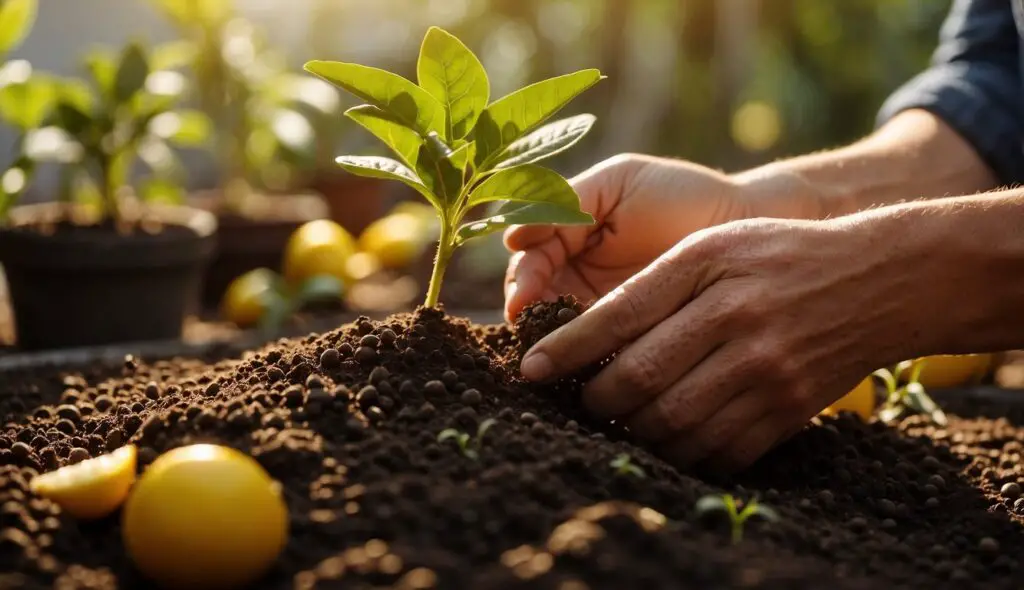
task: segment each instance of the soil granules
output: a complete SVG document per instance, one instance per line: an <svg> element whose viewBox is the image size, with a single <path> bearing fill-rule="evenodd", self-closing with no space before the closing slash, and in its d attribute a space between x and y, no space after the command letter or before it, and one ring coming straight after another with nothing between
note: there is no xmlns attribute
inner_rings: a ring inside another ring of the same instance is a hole
<svg viewBox="0 0 1024 590"><path fill-rule="evenodd" d="M581 311L577 304L563 301L530 309L518 327L476 326L424 309L378 322L363 319L334 331L275 343L234 360L126 361L124 365L72 372L55 368L6 375L0 407L0 588L152 588L134 571L122 547L117 514L97 522L78 522L27 490L32 475L134 442L140 446L140 470L167 449L199 441L227 444L252 454L284 487L292 521L289 545L259 588L659 589L664 588L1019 588L1024 586L1024 501L1021 497L1024 405L939 398L950 413L950 425L940 430L913 416L894 427L845 415L816 422L734 480L714 483L675 469L612 427L589 422L576 401L576 379L543 388L518 381L516 369L522 348ZM703 494L724 492L761 501L779 512L780 522L748 521L742 541L733 547L722 515L697 516L693 505ZM498 421L484 436L477 461L462 455L453 441L436 443L437 433L450 426L471 434L488 417ZM621 475L608 464L624 452L645 476Z"/></svg>

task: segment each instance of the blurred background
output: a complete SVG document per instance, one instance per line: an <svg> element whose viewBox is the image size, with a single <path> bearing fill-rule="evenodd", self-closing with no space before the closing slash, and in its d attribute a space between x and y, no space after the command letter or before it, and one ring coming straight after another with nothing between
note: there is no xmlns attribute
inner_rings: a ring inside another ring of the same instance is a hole
<svg viewBox="0 0 1024 590"><path fill-rule="evenodd" d="M492 98L541 79L584 68L599 67L609 78L574 101L563 115L588 112L598 115L597 126L582 143L548 164L569 176L610 155L631 151L684 158L732 172L778 158L838 146L871 131L878 106L891 91L926 66L949 0L538 0L235 0L236 10L258 28L295 74L308 58L350 61L386 68L414 79L418 47L426 29L433 24L451 31L479 55L492 80ZM118 48L134 38L156 45L182 36L157 7L161 0L42 0L34 31L11 57L28 59L36 69L63 75L82 75L82 56L97 45ZM367 188L335 170L331 157L344 153L378 153L378 144L362 129L338 115L334 124L314 124L320 154L304 171L304 181L288 188L330 193L330 216L356 235L402 200L417 198L390 184ZM506 257L497 235L462 253L445 299L451 307L493 307L501 304L500 279ZM188 191L217 188L219 180L218 161L210 149L183 153ZM58 176L44 171L28 200L47 200L57 191ZM337 94L339 110L358 104L351 96ZM15 142L14 132L3 127L0 139L6 146ZM422 268L429 269L429 248L421 256L426 263L410 273L422 279ZM417 286L407 286L411 301Z"/></svg>

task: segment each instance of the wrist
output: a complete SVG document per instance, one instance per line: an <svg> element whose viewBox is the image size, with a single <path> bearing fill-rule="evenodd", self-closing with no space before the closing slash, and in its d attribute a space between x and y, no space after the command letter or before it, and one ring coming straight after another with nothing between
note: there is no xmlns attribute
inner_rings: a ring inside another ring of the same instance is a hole
<svg viewBox="0 0 1024 590"><path fill-rule="evenodd" d="M829 217L830 211L823 191L802 174L787 167L785 162L777 162L732 175L731 179L738 199L743 203L750 217L759 217L814 220Z"/></svg>

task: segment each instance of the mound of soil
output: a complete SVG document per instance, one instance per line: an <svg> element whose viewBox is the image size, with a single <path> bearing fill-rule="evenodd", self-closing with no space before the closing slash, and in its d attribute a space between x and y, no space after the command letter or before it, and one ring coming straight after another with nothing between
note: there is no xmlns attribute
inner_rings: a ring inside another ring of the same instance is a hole
<svg viewBox="0 0 1024 590"><path fill-rule="evenodd" d="M544 388L519 381L516 370L525 342L532 342L581 311L577 303L565 300L532 308L516 326L476 326L425 308L377 322L364 318L334 331L275 343L236 359L139 361L73 373L57 368L6 375L0 405L0 588L150 588L133 569L122 546L117 515L95 522L78 522L27 490L32 476L134 442L140 446L140 470L166 449L195 442L225 443L251 454L285 487L291 520L290 544L259 588L659 589L664 588L1019 588L1024 577L1020 454L1024 440L1024 410L1012 404L946 401L951 424L939 430L912 416L894 428L845 415L815 423L733 481L709 482L670 466L611 426L590 422L577 405L577 379ZM693 506L701 496L725 491L745 500L756 496L780 514L779 522L748 521L741 543L731 544L727 523L717 515L699 517ZM487 417L498 420L481 441L477 460L463 455L453 441L437 442L438 433L449 426L471 434ZM610 463L624 452L642 472L622 475Z"/></svg>

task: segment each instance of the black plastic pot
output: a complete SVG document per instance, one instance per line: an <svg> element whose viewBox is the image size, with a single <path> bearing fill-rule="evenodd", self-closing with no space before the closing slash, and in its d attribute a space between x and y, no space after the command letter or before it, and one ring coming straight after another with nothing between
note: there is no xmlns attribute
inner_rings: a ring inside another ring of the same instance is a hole
<svg viewBox="0 0 1024 590"><path fill-rule="evenodd" d="M217 222L210 212L184 207L154 207L147 209L148 216L160 221L164 230L154 234L137 231L125 236L106 226L57 225L53 233L40 231L40 227L57 222L65 210L56 203L20 206L11 211L11 227L0 229L0 261L7 279L15 323L17 348L25 350L68 348L116 343L176 339L181 337L185 316L196 309L202 272L213 253Z"/></svg>

